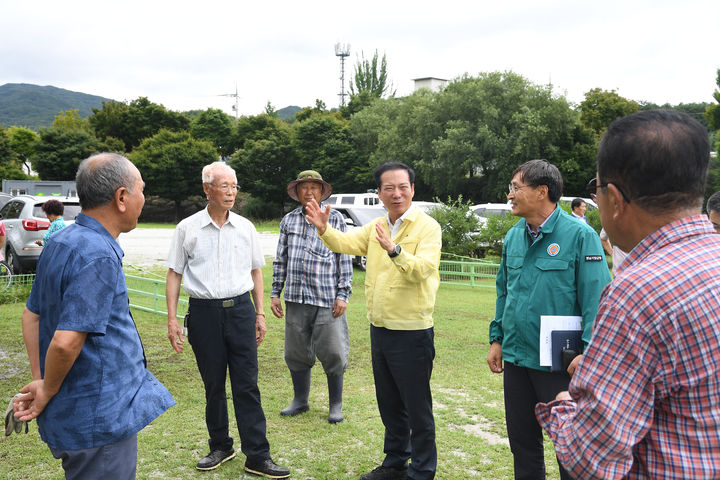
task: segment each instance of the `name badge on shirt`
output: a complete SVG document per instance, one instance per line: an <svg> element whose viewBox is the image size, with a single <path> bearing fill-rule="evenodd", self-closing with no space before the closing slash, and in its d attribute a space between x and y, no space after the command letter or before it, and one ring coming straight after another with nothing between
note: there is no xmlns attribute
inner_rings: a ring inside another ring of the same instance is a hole
<svg viewBox="0 0 720 480"><path fill-rule="evenodd" d="M602 261L603 257L600 255L586 255L585 257L585 261L588 262L597 262Z"/></svg>

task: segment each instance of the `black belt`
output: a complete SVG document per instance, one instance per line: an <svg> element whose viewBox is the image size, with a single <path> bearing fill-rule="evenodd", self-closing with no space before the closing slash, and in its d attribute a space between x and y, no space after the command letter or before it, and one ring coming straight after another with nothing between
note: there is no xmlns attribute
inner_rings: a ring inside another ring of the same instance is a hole
<svg viewBox="0 0 720 480"><path fill-rule="evenodd" d="M194 304L207 306L219 308L230 308L235 306L241 303L245 297L250 294L247 292L243 294L235 297L220 299L207 299L189 298L189 303Z"/></svg>

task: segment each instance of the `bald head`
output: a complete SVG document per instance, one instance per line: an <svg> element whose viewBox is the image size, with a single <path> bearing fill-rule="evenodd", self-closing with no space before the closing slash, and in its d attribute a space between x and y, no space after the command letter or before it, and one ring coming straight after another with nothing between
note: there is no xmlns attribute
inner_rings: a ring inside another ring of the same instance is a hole
<svg viewBox="0 0 720 480"><path fill-rule="evenodd" d="M121 155L113 153L100 153L85 159L78 168L76 176L76 183L80 204L83 210L87 210L107 205L112 200L115 193L119 188L125 187L131 194L139 176L139 171L128 159Z"/></svg>

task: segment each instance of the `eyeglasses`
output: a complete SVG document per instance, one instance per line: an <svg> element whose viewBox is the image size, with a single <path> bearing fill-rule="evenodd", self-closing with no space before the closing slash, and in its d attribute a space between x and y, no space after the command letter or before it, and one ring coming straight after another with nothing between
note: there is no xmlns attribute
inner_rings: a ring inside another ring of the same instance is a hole
<svg viewBox="0 0 720 480"><path fill-rule="evenodd" d="M597 188L606 188L612 184L621 194L626 203L631 203L631 200L617 184L610 182L603 184L597 184L597 176L588 182L587 189L589 195L591 199L595 202L597 202Z"/></svg>
<svg viewBox="0 0 720 480"><path fill-rule="evenodd" d="M221 185L209 184L216 188L222 191L223 192L237 191L238 190L238 186L237 185L223 184Z"/></svg>
<svg viewBox="0 0 720 480"><path fill-rule="evenodd" d="M512 184L509 184L508 187L508 192L512 194L513 194L519 190L520 190L527 187L531 187L531 185L528 185L516 186Z"/></svg>

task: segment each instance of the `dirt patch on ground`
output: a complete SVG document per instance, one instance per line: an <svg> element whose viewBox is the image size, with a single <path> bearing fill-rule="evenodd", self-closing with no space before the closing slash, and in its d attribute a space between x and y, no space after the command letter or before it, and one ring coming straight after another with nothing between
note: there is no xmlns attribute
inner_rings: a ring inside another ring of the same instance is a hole
<svg viewBox="0 0 720 480"><path fill-rule="evenodd" d="M460 416L472 423L462 425L450 424L450 428L463 430L468 434L478 437L482 439L489 444L494 445L504 445L509 446L508 438L493 432L494 427L491 422L477 415L470 415L459 405L449 406L448 403L454 403L446 401L445 403L434 401L434 406L445 409L451 408ZM455 397L447 399L452 400L458 399L458 403L465 401L472 401L471 395L466 392L455 389L445 388L441 388L437 391L449 397Z"/></svg>
<svg viewBox="0 0 720 480"><path fill-rule="evenodd" d="M25 352L8 352L0 348L0 364L2 367L0 370L0 381L5 381L18 376L24 375L28 367L27 364L27 357Z"/></svg>

